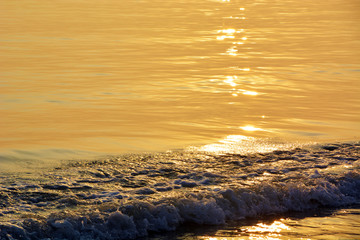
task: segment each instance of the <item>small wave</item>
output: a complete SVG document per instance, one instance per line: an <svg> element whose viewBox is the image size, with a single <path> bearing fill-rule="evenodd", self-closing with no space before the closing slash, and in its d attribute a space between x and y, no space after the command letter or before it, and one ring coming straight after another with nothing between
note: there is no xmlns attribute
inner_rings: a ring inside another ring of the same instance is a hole
<svg viewBox="0 0 360 240"><path fill-rule="evenodd" d="M223 224L227 221L287 212L360 204L360 143L324 145L313 149L299 148L287 151L275 151L271 153L260 153L247 155L231 154L218 155L201 152L172 152L161 154L131 155L90 162L80 162L65 166L37 176L32 176L27 179L23 176L18 176L11 180L1 178L0 231L0 239L132 239L146 236L150 233L174 230L184 223L215 225Z"/></svg>

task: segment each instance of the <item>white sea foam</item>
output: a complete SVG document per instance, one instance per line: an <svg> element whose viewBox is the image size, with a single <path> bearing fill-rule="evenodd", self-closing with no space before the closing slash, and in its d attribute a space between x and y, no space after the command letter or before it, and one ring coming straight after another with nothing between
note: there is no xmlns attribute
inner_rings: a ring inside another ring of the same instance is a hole
<svg viewBox="0 0 360 240"><path fill-rule="evenodd" d="M147 155L132 155L91 162L81 162L65 166L38 176L33 175L26 178L22 175L2 179L0 187L1 200L0 209L0 239L132 239L145 236L152 232L170 231L185 223L218 225L230 220L327 207L337 207L360 203L360 143L346 144L327 145L311 149L299 149L247 155L231 154L219 155L201 152L182 152Z"/></svg>

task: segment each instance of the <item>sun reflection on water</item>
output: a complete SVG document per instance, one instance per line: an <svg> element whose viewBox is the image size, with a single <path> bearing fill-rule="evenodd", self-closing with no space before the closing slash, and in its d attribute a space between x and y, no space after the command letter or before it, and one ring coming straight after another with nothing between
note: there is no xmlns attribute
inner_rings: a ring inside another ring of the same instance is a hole
<svg viewBox="0 0 360 240"><path fill-rule="evenodd" d="M246 131L266 131L264 129L258 128L251 125L245 125L247 126L239 127L242 129Z"/></svg>
<svg viewBox="0 0 360 240"><path fill-rule="evenodd" d="M238 48L237 50L236 46L231 46L233 47L228 48L226 52L227 55L233 56L237 56Z"/></svg>
<svg viewBox="0 0 360 240"><path fill-rule="evenodd" d="M290 230L290 227L283 223L284 219L280 219L279 221L275 221L271 224L260 223L256 225L252 226L242 229L241 230L240 234L237 236L233 236L229 237L225 236L213 237L209 237L205 236L199 238L201 239L212 240L220 240L241 239L262 239L273 240L282 239L282 237L281 232Z"/></svg>
<svg viewBox="0 0 360 240"><path fill-rule="evenodd" d="M271 224L270 225L262 223L260 223L254 226L244 229L241 230L244 232L249 233L249 239L280 239L281 235L280 233L285 230L290 230L290 227L286 225L282 222L285 219L280 219L280 221L275 221Z"/></svg>
<svg viewBox="0 0 360 240"><path fill-rule="evenodd" d="M237 87L239 84L239 80L238 76L234 75L236 76L225 76L227 77L223 80L223 84L224 83L232 87L233 87L230 92L232 96L236 97L240 94L251 96L255 96L260 94L258 92L244 89L234 88ZM244 68L242 69L237 69L239 70L247 72L251 70L248 68Z"/></svg>
<svg viewBox="0 0 360 240"><path fill-rule="evenodd" d="M284 219L280 219L280 221L275 221L271 224L270 225L262 223L260 223L254 226L252 226L246 229L244 229L245 232L258 233L279 233L284 230L290 230L290 227L289 227L282 222Z"/></svg>
<svg viewBox="0 0 360 240"><path fill-rule="evenodd" d="M219 37L218 35L217 40L223 40L227 38L234 39L235 37L234 36L222 35L220 36Z"/></svg>
<svg viewBox="0 0 360 240"><path fill-rule="evenodd" d="M218 30L218 33L220 33L233 34L237 32L235 29L224 29L222 30Z"/></svg>
<svg viewBox="0 0 360 240"><path fill-rule="evenodd" d="M264 153L273 151L278 150L285 150L296 147L301 145L299 142L298 144L278 142L271 139L263 139L241 135L229 135L222 139L217 142L205 145L198 147L191 147L187 149L191 151L196 151L207 152L215 154L230 153L239 154ZM245 131L267 131L267 130L250 126L241 127Z"/></svg>
<svg viewBox="0 0 360 240"><path fill-rule="evenodd" d="M224 79L224 83L226 83L233 87L235 87L237 84L234 82L237 78L237 76L227 76L225 80Z"/></svg>
<svg viewBox="0 0 360 240"><path fill-rule="evenodd" d="M244 91L243 94L246 95L250 95L254 96L258 95L258 93L253 91Z"/></svg>
<svg viewBox="0 0 360 240"><path fill-rule="evenodd" d="M234 39L227 48L225 52L220 53L218 54L228 56L235 57L242 57L241 49L240 45L244 45L248 38L245 34L245 29L241 28L237 29L232 26L226 27L226 21L224 20L222 29L216 30L219 35L215 38L220 41L225 41L227 39ZM239 82L238 76L235 75L231 76L227 76L223 82L227 84L233 88L228 92L234 97L238 97L239 95L256 96L260 94L256 91L244 89L240 89L237 87L240 83ZM224 19L228 19L235 20L233 19L242 20L246 18L242 15L246 8L241 7L239 10L239 16L236 17L232 16L222 18ZM241 67L235 66L231 67L237 70L243 71L243 75L246 72L250 72L250 68L246 67L241 68ZM243 22L239 21L239 22L240 25ZM235 41L239 39L241 41ZM244 82L244 79L241 80Z"/></svg>

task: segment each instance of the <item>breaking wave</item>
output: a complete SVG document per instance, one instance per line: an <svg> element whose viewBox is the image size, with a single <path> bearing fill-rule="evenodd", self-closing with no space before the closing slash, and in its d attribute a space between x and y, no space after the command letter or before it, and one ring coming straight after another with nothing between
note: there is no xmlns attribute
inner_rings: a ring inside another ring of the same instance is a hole
<svg viewBox="0 0 360 240"><path fill-rule="evenodd" d="M0 239L132 239L146 236L150 233L174 230L184 223L215 225L223 224L227 221L259 216L329 207L338 207L360 203L360 143L343 143L306 148L245 155L235 154L225 154L217 155L204 152L171 152L159 154L139 155L130 155L89 162L77 162L40 175L14 175L1 178L0 193Z"/></svg>

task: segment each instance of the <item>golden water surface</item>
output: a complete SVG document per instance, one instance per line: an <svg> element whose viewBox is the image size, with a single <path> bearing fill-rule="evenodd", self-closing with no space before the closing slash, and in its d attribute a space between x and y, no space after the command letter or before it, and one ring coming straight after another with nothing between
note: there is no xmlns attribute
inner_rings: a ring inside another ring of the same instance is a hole
<svg viewBox="0 0 360 240"><path fill-rule="evenodd" d="M158 151L214 142L222 139L252 137L259 138L276 137L288 139L357 139L360 131L360 3L356 0L299 1L295 0L274 1L266 0L110 0L102 1L64 0L40 1L23 0L11 1L1 0L0 8L0 152L33 151L44 149L77 150L111 153L142 151Z"/></svg>

